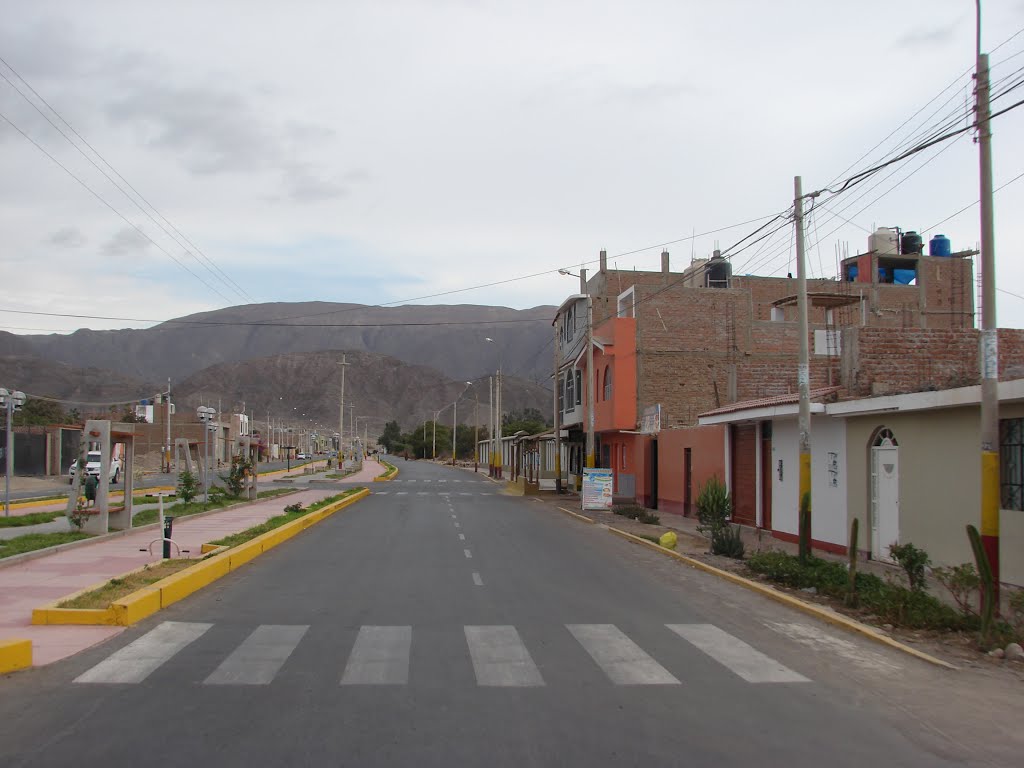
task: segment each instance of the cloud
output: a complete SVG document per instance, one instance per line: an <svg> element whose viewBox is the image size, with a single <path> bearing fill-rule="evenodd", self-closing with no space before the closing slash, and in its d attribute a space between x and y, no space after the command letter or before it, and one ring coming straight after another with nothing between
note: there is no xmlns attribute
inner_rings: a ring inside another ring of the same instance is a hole
<svg viewBox="0 0 1024 768"><path fill-rule="evenodd" d="M152 243L148 240L134 228L125 227L121 229L101 246L100 251L103 255L112 257L135 256L140 256L152 247Z"/></svg>
<svg viewBox="0 0 1024 768"><path fill-rule="evenodd" d="M84 234L78 227L72 226L67 226L59 229L54 232L45 241L53 245L75 248L78 248L86 244L87 240Z"/></svg>
<svg viewBox="0 0 1024 768"><path fill-rule="evenodd" d="M941 46L952 41L957 30L958 30L962 23L958 20L948 24L932 28L924 28L908 32L901 36L894 44L898 47L906 47L917 48Z"/></svg>

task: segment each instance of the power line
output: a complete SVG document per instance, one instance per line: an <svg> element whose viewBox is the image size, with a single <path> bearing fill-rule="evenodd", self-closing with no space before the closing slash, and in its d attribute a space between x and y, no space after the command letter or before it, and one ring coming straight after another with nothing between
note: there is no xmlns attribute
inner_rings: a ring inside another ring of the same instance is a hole
<svg viewBox="0 0 1024 768"><path fill-rule="evenodd" d="M24 131L1 112L0 118L51 160L55 164L63 170L105 206L118 216L147 240L203 284L230 304L231 300L216 288L190 269L172 254L155 241L143 230L102 197L99 193L94 190Z"/></svg>
<svg viewBox="0 0 1024 768"><path fill-rule="evenodd" d="M221 280L244 300L255 301L247 294L209 258L204 256L209 265L203 263L199 258L172 235L170 231L142 206L116 181L86 153L36 104L16 85L1 71L0 77L5 81L78 152L134 205L180 247L215 278ZM162 219L184 238L180 231L170 222L143 196L86 140L5 60L0 56L0 61L65 125L125 184Z"/></svg>

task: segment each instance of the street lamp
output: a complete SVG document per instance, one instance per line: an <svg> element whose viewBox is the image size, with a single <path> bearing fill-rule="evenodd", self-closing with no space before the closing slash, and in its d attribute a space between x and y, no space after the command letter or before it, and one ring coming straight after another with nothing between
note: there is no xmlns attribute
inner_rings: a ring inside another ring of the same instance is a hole
<svg viewBox="0 0 1024 768"><path fill-rule="evenodd" d="M201 406L197 408L197 416L203 425L204 437L204 469L203 473L204 489L204 502L208 503L209 499L209 473L210 469L209 454L209 433L215 428L214 419L216 412L214 408Z"/></svg>
<svg viewBox="0 0 1024 768"><path fill-rule="evenodd" d="M457 398L453 406L453 421L452 444L452 465L456 466L456 446L457 424L457 404L468 388L473 385L471 381L465 381L466 386Z"/></svg>
<svg viewBox="0 0 1024 768"><path fill-rule="evenodd" d="M0 388L0 405L6 412L6 439L5 456L6 460L5 479L5 498L4 513L6 518L10 513L10 480L14 470L13 439L13 412L21 409L26 400L26 395L18 390L9 391L5 388Z"/></svg>

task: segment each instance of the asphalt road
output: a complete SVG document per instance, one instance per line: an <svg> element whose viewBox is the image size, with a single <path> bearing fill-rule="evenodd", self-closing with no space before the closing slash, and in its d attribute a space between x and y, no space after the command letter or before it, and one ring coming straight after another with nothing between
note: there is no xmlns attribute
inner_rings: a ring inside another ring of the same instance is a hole
<svg viewBox="0 0 1024 768"><path fill-rule="evenodd" d="M603 766L607 765L766 766L938 766L963 764L956 743L909 715L890 694L894 681L904 687L927 683L940 691L949 680L915 660L826 628L813 620L564 516L543 503L503 495L485 477L424 462L401 462L397 481L373 484L374 494L202 591L100 646L58 664L0 679L0 765L9 766L445 766Z"/></svg>

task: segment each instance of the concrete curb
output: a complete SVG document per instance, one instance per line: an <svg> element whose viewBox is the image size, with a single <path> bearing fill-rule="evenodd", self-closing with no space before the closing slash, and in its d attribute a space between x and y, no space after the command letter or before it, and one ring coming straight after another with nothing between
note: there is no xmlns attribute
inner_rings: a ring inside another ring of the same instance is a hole
<svg viewBox="0 0 1024 768"><path fill-rule="evenodd" d="M149 586L118 599L105 609L68 609L55 606L72 596L62 598L33 610L32 623L38 625L75 624L129 626L188 596L342 509L371 494L368 488L364 488L358 492L232 548L227 548ZM77 595L96 588L92 587L75 593Z"/></svg>
<svg viewBox="0 0 1024 768"><path fill-rule="evenodd" d="M589 524L595 524L595 521L579 513L566 509L562 507L557 507L555 508L573 517Z"/></svg>
<svg viewBox="0 0 1024 768"><path fill-rule="evenodd" d="M393 480L399 473L398 467L388 462L385 463L392 468L388 470L383 474L373 478L373 482L385 482Z"/></svg>
<svg viewBox="0 0 1024 768"><path fill-rule="evenodd" d="M698 569L726 580L831 624L912 656L928 663L951 670L958 670L956 666L899 642L883 634L869 626L822 607L798 599L769 586L753 581L668 549L622 530L608 526L610 532L635 543L642 545Z"/></svg>
<svg viewBox="0 0 1024 768"><path fill-rule="evenodd" d="M159 528L159 522L151 523L84 539L28 552L0 559L0 569L60 552L68 549L72 549L119 537L125 536L138 531L155 530ZM186 516L182 520L200 519L206 516L226 511L243 504L238 504L211 510ZM257 503L268 499L261 499L251 503ZM289 494L278 494L278 498ZM293 489L297 492L303 489Z"/></svg>
<svg viewBox="0 0 1024 768"><path fill-rule="evenodd" d="M0 674L4 674L32 666L32 644L30 640L23 639L0 640Z"/></svg>

